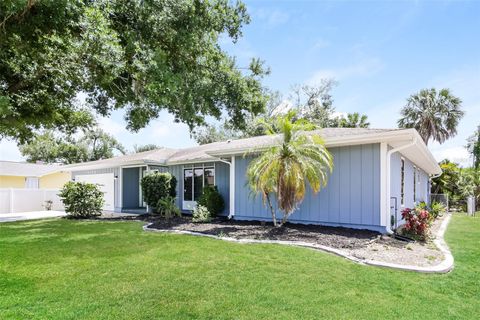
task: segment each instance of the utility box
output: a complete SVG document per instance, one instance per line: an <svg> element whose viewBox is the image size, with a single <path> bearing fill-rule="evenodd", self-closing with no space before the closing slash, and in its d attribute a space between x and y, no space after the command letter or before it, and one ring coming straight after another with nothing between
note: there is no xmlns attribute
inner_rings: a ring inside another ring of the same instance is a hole
<svg viewBox="0 0 480 320"><path fill-rule="evenodd" d="M471 216L475 214L475 210L476 206L475 201L475 197L471 196L467 198L467 214Z"/></svg>

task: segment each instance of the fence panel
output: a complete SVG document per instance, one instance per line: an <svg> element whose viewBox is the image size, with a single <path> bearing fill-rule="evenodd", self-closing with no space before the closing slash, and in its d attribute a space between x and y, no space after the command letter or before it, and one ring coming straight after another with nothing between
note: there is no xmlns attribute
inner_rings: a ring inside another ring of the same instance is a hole
<svg viewBox="0 0 480 320"><path fill-rule="evenodd" d="M0 213L14 213L34 211L41 211L46 210L45 204L47 200L52 201L52 210L56 210L61 211L65 209L58 195L60 189L28 189L6 188L4 189L0 189Z"/></svg>

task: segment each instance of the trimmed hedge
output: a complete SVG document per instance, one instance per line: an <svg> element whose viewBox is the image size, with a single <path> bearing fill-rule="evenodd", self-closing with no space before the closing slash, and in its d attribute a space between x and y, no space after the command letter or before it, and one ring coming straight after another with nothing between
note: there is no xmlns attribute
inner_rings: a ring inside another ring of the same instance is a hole
<svg viewBox="0 0 480 320"><path fill-rule="evenodd" d="M141 183L142 192L145 203L154 209L156 212L159 200L169 197L176 198L176 187L177 181L175 177L169 173L164 173L154 172L149 174L142 178Z"/></svg>

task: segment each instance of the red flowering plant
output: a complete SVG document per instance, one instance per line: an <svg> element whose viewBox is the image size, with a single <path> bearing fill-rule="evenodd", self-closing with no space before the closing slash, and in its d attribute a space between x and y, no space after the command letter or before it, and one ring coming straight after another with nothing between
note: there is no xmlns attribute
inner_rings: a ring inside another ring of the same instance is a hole
<svg viewBox="0 0 480 320"><path fill-rule="evenodd" d="M418 207L414 209L406 208L402 211L402 217L405 221L404 229L405 233L417 236L421 239L425 239L427 235L432 219L432 215L424 208Z"/></svg>

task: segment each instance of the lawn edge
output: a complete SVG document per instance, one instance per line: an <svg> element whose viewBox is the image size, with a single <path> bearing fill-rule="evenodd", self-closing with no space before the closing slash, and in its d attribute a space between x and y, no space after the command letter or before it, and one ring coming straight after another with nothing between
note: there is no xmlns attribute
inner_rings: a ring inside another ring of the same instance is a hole
<svg viewBox="0 0 480 320"><path fill-rule="evenodd" d="M448 214L443 221L436 235L434 243L437 247L444 255L444 260L439 264L432 266L424 267L383 262L375 260L361 259L354 256L343 250L327 246L299 241L273 240L239 239L228 237L223 237L197 232L181 230L157 229L149 227L154 223L149 223L143 226L143 230L147 232L157 232L164 233L181 234L204 237L236 243L251 244L276 244L300 247L308 248L322 251L342 257L361 265L367 265L386 268L424 273L446 273L452 270L454 265L454 259L444 239L444 235L451 218L451 214Z"/></svg>

